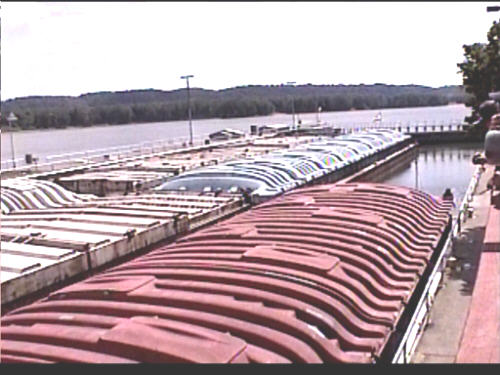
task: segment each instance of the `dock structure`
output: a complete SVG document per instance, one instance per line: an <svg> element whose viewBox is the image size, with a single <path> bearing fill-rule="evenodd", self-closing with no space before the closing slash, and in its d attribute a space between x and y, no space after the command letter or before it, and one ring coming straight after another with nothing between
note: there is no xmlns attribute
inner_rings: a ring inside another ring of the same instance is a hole
<svg viewBox="0 0 500 375"><path fill-rule="evenodd" d="M472 126L459 120L452 120L452 121L437 123L436 121L430 122L425 121L420 123L410 123L404 124L400 122L396 123L368 123L356 125L349 127L341 127L336 132L342 134L356 132L361 130L380 129L390 129L410 135L420 142L425 143L448 142L456 142L473 140L477 138L470 130Z"/></svg>
<svg viewBox="0 0 500 375"><path fill-rule="evenodd" d="M199 227L241 210L244 204L240 196L202 196L198 194L174 192L168 194L148 194L91 199L87 201L69 203L63 206L12 210L8 215L1 214L1 297L2 305L12 302L74 277L83 275L134 252L145 249L153 244L185 234Z"/></svg>

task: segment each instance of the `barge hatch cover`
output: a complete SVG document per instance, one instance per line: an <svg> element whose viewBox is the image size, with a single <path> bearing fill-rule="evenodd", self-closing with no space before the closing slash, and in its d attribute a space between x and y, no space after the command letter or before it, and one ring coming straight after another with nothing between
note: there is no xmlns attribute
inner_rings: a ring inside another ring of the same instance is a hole
<svg viewBox="0 0 500 375"><path fill-rule="evenodd" d="M378 184L348 183L317 186L294 191L245 212L181 238L177 241L50 294L47 298L15 310L1 318L2 338L1 362L190 362L213 363L248 362L271 363L315 363L328 362L375 363L395 331L418 284L449 225L450 204L432 196L412 189Z"/></svg>

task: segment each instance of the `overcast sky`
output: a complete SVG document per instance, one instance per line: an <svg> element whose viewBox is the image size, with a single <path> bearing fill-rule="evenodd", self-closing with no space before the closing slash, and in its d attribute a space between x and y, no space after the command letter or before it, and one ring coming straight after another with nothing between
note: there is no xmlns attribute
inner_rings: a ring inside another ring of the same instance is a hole
<svg viewBox="0 0 500 375"><path fill-rule="evenodd" d="M193 74L191 85L208 89L218 89L251 84L278 84L293 80L300 84L358 84L362 83L417 84L436 87L463 83L455 65L463 60L462 45L486 41L486 34L494 20L499 20L500 12L486 13L486 7L500 2L424 2L420 3L298 2L219 2L84 3L2 2L1 7L1 100L30 95L77 95L90 92L154 88L168 91L186 86L180 75Z"/></svg>

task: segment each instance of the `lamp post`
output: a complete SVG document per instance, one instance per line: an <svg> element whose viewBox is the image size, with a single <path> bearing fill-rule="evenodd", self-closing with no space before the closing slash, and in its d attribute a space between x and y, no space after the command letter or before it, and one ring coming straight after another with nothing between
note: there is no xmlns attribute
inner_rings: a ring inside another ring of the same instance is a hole
<svg viewBox="0 0 500 375"><path fill-rule="evenodd" d="M320 114L322 110L322 107L320 106L318 106L317 113L317 122L319 126L320 123Z"/></svg>
<svg viewBox="0 0 500 375"><path fill-rule="evenodd" d="M13 168L15 169L16 168L15 157L14 143L12 127L12 122L17 121L18 119L12 111L7 118L8 123L10 130L11 149L12 157Z"/></svg>
<svg viewBox="0 0 500 375"><path fill-rule="evenodd" d="M195 76L191 75L180 76L181 79L186 79L187 89L188 110L189 128L190 134L190 138L189 145L193 147L193 136L192 121L191 106L190 93L189 78L193 78Z"/></svg>
<svg viewBox="0 0 500 375"><path fill-rule="evenodd" d="M294 101L294 97L292 94L292 129L295 129L295 114ZM295 87L296 82L292 81L294 82L287 82L286 84L287 86L291 86Z"/></svg>

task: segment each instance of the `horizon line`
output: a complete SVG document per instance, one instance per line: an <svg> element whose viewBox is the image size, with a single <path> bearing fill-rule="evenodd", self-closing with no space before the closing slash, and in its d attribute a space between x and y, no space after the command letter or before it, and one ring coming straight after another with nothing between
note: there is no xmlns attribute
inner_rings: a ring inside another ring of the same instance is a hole
<svg viewBox="0 0 500 375"><path fill-rule="evenodd" d="M76 95L66 95L62 94L56 95L33 94L31 95L19 96L3 99L0 102L4 102L12 100L21 99L41 97L55 97L78 98L87 95L103 93L124 93L136 91L152 91L169 92L186 90L186 87L182 87L170 90L151 88L131 89L110 91L108 90L87 92ZM382 83L378 82L368 84L364 83L354 84L347 84L343 83L333 84L312 84L314 83L297 84L293 87L312 86L374 86L378 85L389 86L397 86L401 87L406 86L416 86L437 89L445 87L463 87L463 84L448 84L434 87L426 85L410 83L404 84L400 84ZM214 89L199 87L190 87L191 90L198 89L209 91L221 91L239 88L250 87L273 87L288 86L284 83L279 84L248 84L229 87L218 89Z"/></svg>

